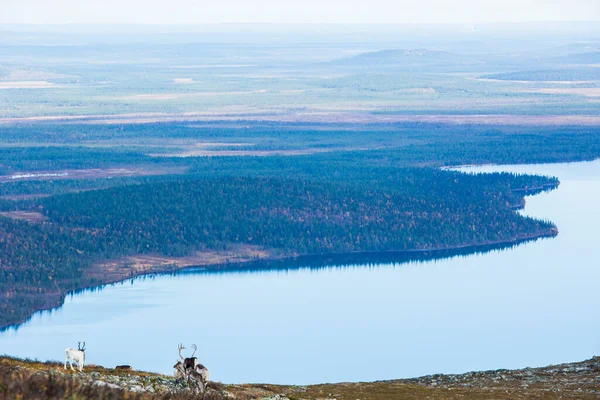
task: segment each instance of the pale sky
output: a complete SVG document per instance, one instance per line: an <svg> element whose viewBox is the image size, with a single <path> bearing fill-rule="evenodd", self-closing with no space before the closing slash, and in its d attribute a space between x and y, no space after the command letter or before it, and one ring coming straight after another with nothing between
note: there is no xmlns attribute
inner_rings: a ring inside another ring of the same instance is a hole
<svg viewBox="0 0 600 400"><path fill-rule="evenodd" d="M0 0L0 23L70 24L75 23L124 23L169 24L238 23L467 23L553 21L600 21L600 0L418 0L210 0L11 0Z"/></svg>

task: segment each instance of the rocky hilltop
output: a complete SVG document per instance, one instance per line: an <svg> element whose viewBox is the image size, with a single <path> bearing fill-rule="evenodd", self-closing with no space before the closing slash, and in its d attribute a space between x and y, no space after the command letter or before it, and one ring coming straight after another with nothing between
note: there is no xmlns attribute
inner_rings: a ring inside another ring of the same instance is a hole
<svg viewBox="0 0 600 400"><path fill-rule="evenodd" d="M202 398L206 400L221 399L264 399L269 400L338 399L365 400L396 399L600 399L600 356L582 362L562 364L539 368L474 372L457 375L431 375L418 378L364 383L344 383L297 386L258 384L228 385L212 381L203 396L189 388L186 383L173 377L139 371L109 369L99 366L87 366L83 372L65 371L60 363L54 362L45 363L0 357L0 399L82 399L91 398L114 399L187 399Z"/></svg>

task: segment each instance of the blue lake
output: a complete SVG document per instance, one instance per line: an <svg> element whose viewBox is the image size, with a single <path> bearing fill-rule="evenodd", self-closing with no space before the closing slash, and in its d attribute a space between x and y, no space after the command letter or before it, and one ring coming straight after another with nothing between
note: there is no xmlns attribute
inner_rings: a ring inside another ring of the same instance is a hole
<svg viewBox="0 0 600 400"><path fill-rule="evenodd" d="M345 381L364 381L410 377L435 373L458 373L473 370L526 367L581 360L600 354L600 190L600 161L583 163L463 168L472 172L507 171L553 175L562 180L559 189L528 197L525 214L555 222L560 232L558 237L530 242L508 249L422 262L362 264L320 268L297 268L293 263L279 270L225 272L200 270L137 279L68 297L63 307L50 313L37 313L23 326L0 333L0 354L41 359L62 360L65 348L87 341L87 362L111 367L120 364L131 364L134 368L171 374L177 355L177 343L197 343L199 360L208 367L214 380L229 382L311 383Z"/></svg>

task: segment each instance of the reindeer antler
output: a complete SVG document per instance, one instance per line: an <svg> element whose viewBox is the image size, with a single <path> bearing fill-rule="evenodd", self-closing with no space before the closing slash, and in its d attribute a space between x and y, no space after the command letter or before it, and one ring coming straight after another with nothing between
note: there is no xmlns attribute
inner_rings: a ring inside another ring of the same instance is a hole
<svg viewBox="0 0 600 400"><path fill-rule="evenodd" d="M84 340L83 345L81 349L81 351L85 351L86 342Z"/></svg>
<svg viewBox="0 0 600 400"><path fill-rule="evenodd" d="M194 351L191 357L193 358L197 350L197 346L194 344L193 343L192 347L194 350Z"/></svg>
<svg viewBox="0 0 600 400"><path fill-rule="evenodd" d="M182 345L184 344L180 344L178 345L179 355L182 360L186 359L182 356L181 351L182 350L186 348Z"/></svg>

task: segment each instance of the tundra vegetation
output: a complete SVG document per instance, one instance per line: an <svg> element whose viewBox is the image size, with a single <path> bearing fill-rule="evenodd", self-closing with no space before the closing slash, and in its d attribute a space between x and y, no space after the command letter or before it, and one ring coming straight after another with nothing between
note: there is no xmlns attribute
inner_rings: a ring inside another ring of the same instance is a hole
<svg viewBox="0 0 600 400"><path fill-rule="evenodd" d="M187 399L202 398L206 400L229 399L247 400L252 399L279 400L338 399L356 400L419 399L428 398L445 400L466 399L597 399L600 389L597 378L600 367L600 359L596 357L582 362L516 370L503 370L474 372L458 375L433 375L409 379L372 382L321 384L304 386L296 385L249 384L235 385L209 382L206 391L201 395L177 378L140 371L126 371L93 365L88 366L85 373L63 372L62 365L56 362L41 362L4 357L0 357L0 397L42 400L47 399L99 398L106 399Z"/></svg>

